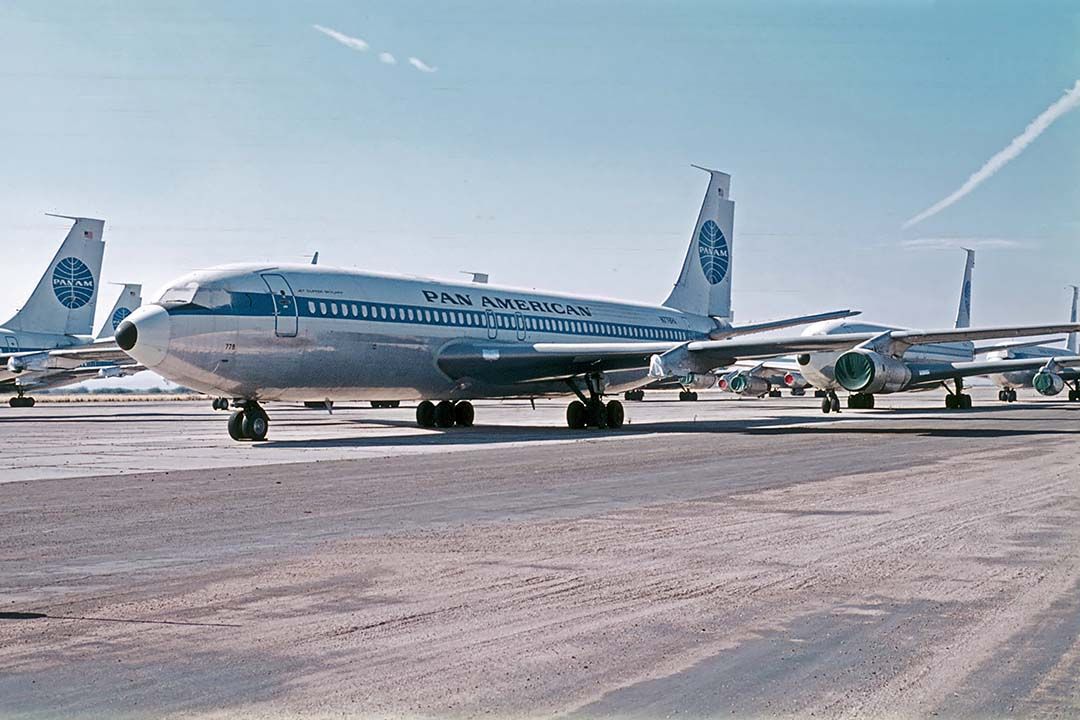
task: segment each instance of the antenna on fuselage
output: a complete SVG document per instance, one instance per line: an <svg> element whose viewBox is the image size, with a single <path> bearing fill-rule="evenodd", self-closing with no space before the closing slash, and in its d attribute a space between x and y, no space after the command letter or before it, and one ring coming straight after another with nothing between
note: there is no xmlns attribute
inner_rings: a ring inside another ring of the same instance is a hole
<svg viewBox="0 0 1080 720"><path fill-rule="evenodd" d="M316 265L318 264L319 256L319 251L316 251L313 255L311 259L311 265Z"/></svg>
<svg viewBox="0 0 1080 720"><path fill-rule="evenodd" d="M489 275L485 273L470 271L460 271L462 274L471 275L471 282L479 284L487 284L489 280Z"/></svg>

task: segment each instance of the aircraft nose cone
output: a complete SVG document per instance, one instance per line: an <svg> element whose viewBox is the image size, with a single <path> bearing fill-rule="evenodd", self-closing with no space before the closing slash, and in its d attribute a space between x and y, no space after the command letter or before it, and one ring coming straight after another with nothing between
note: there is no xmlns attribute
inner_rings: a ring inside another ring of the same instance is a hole
<svg viewBox="0 0 1080 720"><path fill-rule="evenodd" d="M129 351L133 349L138 339L138 332L136 326L129 321L125 320L118 327L114 335L114 338L120 348L125 351Z"/></svg>
<svg viewBox="0 0 1080 720"><path fill-rule="evenodd" d="M118 327L114 337L119 347L141 364L149 368L159 365L166 358L171 338L171 318L165 309L159 305L151 304L140 307L125 319Z"/></svg>

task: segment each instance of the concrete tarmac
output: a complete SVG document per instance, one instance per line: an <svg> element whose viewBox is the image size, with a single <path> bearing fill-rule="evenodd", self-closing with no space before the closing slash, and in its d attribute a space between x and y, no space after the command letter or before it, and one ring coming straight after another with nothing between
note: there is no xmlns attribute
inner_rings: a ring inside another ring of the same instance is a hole
<svg viewBox="0 0 1080 720"><path fill-rule="evenodd" d="M337 409L333 415L270 405L272 443L237 445L224 436L224 415L190 403L105 407L44 405L0 414L0 670L0 717L522 716L625 717L691 716L1075 716L1080 713L1080 404L1045 400L1002 407L982 390L973 411L945 411L938 393L889 397L874 410L823 416L812 398L680 403L662 399L627 406L633 424L618 432L576 432L560 428L564 403L480 403L476 429L421 431L410 427L411 410Z"/></svg>

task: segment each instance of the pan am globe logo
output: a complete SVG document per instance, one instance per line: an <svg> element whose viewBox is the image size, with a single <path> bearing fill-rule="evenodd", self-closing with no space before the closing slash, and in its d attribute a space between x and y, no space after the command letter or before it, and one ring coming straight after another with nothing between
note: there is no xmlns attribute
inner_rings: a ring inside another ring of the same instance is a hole
<svg viewBox="0 0 1080 720"><path fill-rule="evenodd" d="M701 227L698 237L698 246L700 263L705 276L709 283L713 285L720 283L726 276L729 268L729 249L726 239L718 225L713 220L707 220Z"/></svg>
<svg viewBox="0 0 1080 720"><path fill-rule="evenodd" d="M94 292L94 277L88 266L79 259L74 257L67 257L60 260L55 267L52 277L54 293L61 304L70 309L81 308L89 302Z"/></svg>
<svg viewBox="0 0 1080 720"><path fill-rule="evenodd" d="M118 328L119 324L127 317L131 314L131 310L125 307L121 307L116 309L111 318L111 325L114 331Z"/></svg>

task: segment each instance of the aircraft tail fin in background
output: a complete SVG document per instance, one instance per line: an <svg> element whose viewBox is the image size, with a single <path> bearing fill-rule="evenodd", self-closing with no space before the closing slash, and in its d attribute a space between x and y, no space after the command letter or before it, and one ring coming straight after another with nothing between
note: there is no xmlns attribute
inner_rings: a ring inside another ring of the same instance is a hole
<svg viewBox="0 0 1080 720"><path fill-rule="evenodd" d="M104 248L103 236L104 220L63 216L54 216L74 220L72 227L27 301L3 327L26 332L67 335L88 335L92 333L94 316Z"/></svg>
<svg viewBox="0 0 1080 720"><path fill-rule="evenodd" d="M97 334L96 339L101 340L112 338L119 324L136 309L142 304L141 289L141 284L124 284L120 294Z"/></svg>
<svg viewBox="0 0 1080 720"><path fill-rule="evenodd" d="M694 165L710 174L710 181L694 229L682 269L671 293L663 304L667 307L694 314L731 320L731 272L734 211L734 203L730 198L730 175Z"/></svg>
<svg viewBox="0 0 1080 720"><path fill-rule="evenodd" d="M1076 323L1078 316L1078 300L1080 300L1080 286L1072 285L1067 287L1072 290L1072 302L1071 307L1070 322ZM1071 332L1067 337L1067 341L1066 346L1070 354L1080 354L1080 341L1076 332Z"/></svg>
<svg viewBox="0 0 1080 720"><path fill-rule="evenodd" d="M961 289L958 312L955 324L955 328L960 329L969 328L971 325L971 300L973 271L975 266L975 250L964 248L966 255L965 270Z"/></svg>

